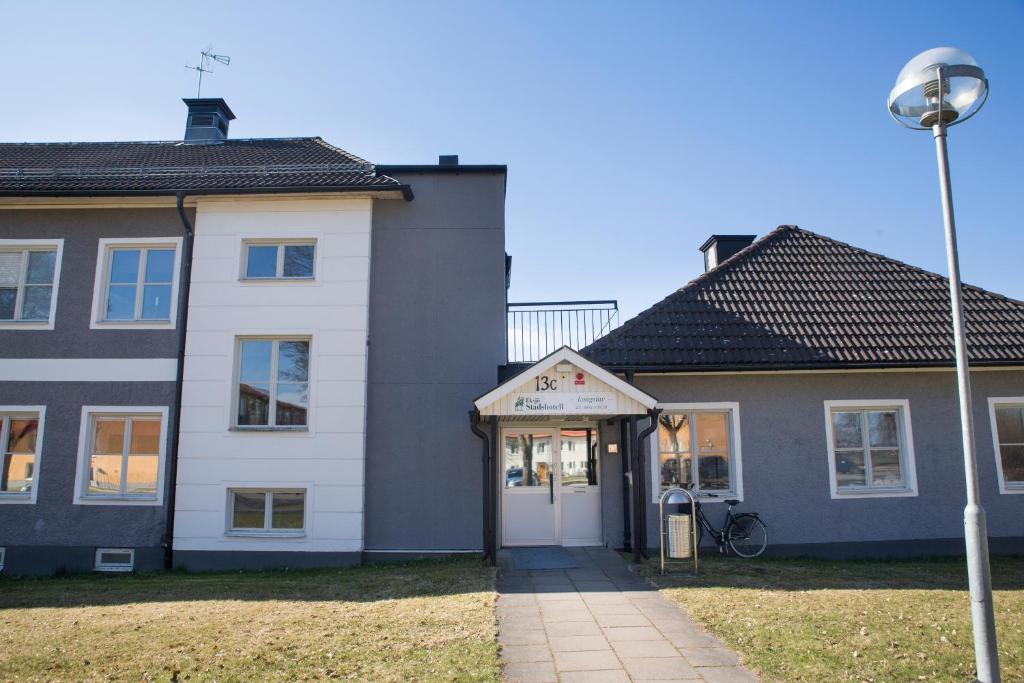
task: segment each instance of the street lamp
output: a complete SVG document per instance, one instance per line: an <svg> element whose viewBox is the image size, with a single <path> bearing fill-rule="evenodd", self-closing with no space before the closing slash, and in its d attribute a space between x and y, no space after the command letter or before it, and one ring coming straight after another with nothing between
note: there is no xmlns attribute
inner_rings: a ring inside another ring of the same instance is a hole
<svg viewBox="0 0 1024 683"><path fill-rule="evenodd" d="M970 118L981 108L988 96L988 83L983 71L967 53L955 48L942 47L925 51L910 60L901 71L888 99L888 109L896 121L911 129L932 131L935 140L943 210L959 396L967 498L964 514L965 535L977 676L980 683L999 683L1000 679L994 617L985 513L979 502L979 490L974 442L972 405L957 248L946 142L946 129Z"/></svg>

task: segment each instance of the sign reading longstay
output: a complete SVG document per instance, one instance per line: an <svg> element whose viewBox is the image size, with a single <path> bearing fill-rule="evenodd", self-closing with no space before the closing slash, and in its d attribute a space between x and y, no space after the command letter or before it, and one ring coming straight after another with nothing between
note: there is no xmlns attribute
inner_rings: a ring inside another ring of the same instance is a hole
<svg viewBox="0 0 1024 683"><path fill-rule="evenodd" d="M519 394L513 402L513 414L563 414L567 415L590 414L615 414L617 410L617 398L615 393L606 392L559 393L553 392Z"/></svg>

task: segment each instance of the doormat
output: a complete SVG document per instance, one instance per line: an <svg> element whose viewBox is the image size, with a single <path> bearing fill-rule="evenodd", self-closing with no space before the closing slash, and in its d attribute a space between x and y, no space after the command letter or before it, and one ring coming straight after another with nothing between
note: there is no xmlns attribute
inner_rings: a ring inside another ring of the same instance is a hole
<svg viewBox="0 0 1024 683"><path fill-rule="evenodd" d="M578 566L571 554L561 547L554 546L550 547L524 548L511 549L514 565L517 570L547 570L570 569Z"/></svg>

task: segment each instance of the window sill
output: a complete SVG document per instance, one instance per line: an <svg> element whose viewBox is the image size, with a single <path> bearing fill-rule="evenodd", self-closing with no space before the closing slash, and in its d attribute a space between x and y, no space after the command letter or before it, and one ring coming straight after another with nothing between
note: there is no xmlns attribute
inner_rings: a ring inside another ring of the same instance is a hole
<svg viewBox="0 0 1024 683"><path fill-rule="evenodd" d="M135 321L129 320L99 320L93 321L90 325L90 329L131 330L163 330L175 328L175 322L168 320L139 320Z"/></svg>
<svg viewBox="0 0 1024 683"><path fill-rule="evenodd" d="M1015 482L1009 484L1000 482L1000 494L1024 494L1024 484Z"/></svg>
<svg viewBox="0 0 1024 683"><path fill-rule="evenodd" d="M237 433L263 433L286 434L293 434L308 435L310 432L308 426L298 427L281 427L251 426L232 426L229 431Z"/></svg>
<svg viewBox="0 0 1024 683"><path fill-rule="evenodd" d="M833 490L831 496L833 500L871 498L906 497L915 497L919 494L916 490L903 488L901 489L861 489L839 490Z"/></svg>
<svg viewBox="0 0 1024 683"><path fill-rule="evenodd" d="M107 497L93 496L89 497L85 496L78 496L74 502L77 505L97 505L120 506L160 506L163 502L155 498L147 498L112 496Z"/></svg>
<svg viewBox="0 0 1024 683"><path fill-rule="evenodd" d="M40 321L8 320L0 321L0 329L9 330L53 330L54 326L52 321Z"/></svg>
<svg viewBox="0 0 1024 683"><path fill-rule="evenodd" d="M0 493L0 505L5 504L32 504L35 502L30 493Z"/></svg>
<svg viewBox="0 0 1024 683"><path fill-rule="evenodd" d="M272 530L227 530L224 535L230 538L248 538L271 539L302 539L306 537L305 530L290 531Z"/></svg>
<svg viewBox="0 0 1024 683"><path fill-rule="evenodd" d="M237 281L242 284L279 284L284 283L307 284L313 284L317 282L316 277L304 277L300 278L241 278Z"/></svg>

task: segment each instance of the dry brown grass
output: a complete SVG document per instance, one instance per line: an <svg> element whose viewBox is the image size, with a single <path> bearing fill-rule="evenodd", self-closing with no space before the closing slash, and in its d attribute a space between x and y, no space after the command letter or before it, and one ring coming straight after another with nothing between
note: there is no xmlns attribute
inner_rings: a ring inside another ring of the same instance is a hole
<svg viewBox="0 0 1024 683"><path fill-rule="evenodd" d="M701 577L655 576L651 564L646 568L667 593L695 618L741 653L745 663L762 673L766 681L860 681L945 681L960 683L972 679L974 672L969 601L963 560L954 559L925 561L853 562L720 558L709 554L702 564ZM1024 681L1024 558L994 558L993 571L999 647L1004 681Z"/></svg>
<svg viewBox="0 0 1024 683"><path fill-rule="evenodd" d="M435 561L318 571L81 577L28 580L0 579L0 679L19 681L283 681L337 679L368 681L495 681L499 675L494 612L494 573L474 559Z"/></svg>

